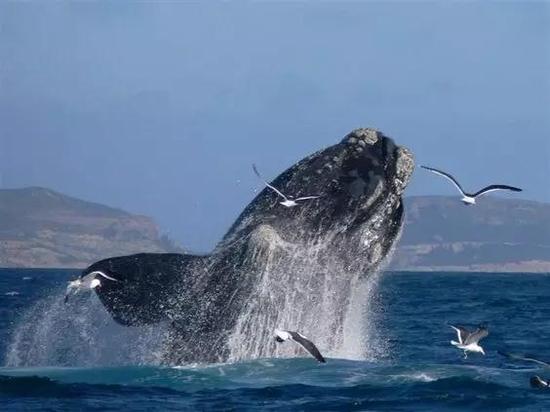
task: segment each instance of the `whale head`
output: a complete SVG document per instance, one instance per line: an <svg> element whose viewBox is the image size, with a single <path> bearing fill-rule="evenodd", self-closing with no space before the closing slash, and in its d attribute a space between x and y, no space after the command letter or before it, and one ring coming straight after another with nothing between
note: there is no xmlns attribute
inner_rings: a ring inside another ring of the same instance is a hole
<svg viewBox="0 0 550 412"><path fill-rule="evenodd" d="M294 207L286 207L280 204L281 199L271 188L265 188L244 211L224 239L222 246L261 225L270 225L284 241L294 242L329 234L336 240L347 242L346 248L354 252L382 244L375 254L382 255L393 242L400 228L402 213L401 196L411 177L414 167L413 155L406 148L396 145L392 139L373 129L361 127L346 135L341 142L308 156L279 175L271 184L287 196L294 199L306 196L319 196L319 198L301 201ZM358 247L350 247L350 242L356 243Z"/></svg>

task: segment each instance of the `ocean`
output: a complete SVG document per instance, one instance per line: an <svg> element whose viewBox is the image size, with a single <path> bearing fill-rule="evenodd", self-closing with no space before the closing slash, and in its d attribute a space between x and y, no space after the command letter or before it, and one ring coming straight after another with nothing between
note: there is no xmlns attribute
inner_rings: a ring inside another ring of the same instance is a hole
<svg viewBox="0 0 550 412"><path fill-rule="evenodd" d="M319 364L309 357L290 359L262 359L237 363L201 365L197 364L174 367L158 366L159 331L151 328L123 328L112 322L93 294L81 295L67 305L62 302L66 281L79 272L69 270L28 270L0 269L0 410L13 411L46 410L54 411L73 410L239 410L345 410L435 411L456 410L550 410L550 390L530 389L529 379L534 373L550 379L550 372L535 365L504 359L496 350L531 354L550 361L550 276L538 274L458 273L386 273L381 276L367 314L374 322L376 334L364 338L371 340L365 359L353 360L329 358L326 364ZM487 355L473 354L466 358L448 342L457 337L448 323L472 325L487 323L491 334L481 342Z"/></svg>

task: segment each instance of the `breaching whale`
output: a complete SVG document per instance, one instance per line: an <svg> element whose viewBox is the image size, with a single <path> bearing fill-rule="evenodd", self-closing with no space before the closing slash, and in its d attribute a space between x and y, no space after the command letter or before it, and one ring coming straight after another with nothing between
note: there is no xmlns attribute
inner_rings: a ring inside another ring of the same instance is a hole
<svg viewBox="0 0 550 412"><path fill-rule="evenodd" d="M374 129L364 128L351 131L341 142L306 157L279 175L272 183L283 192L299 196L315 193L321 196L292 208L281 207L274 191L266 188L248 205L213 251L207 255L145 253L105 259L93 264L83 271L83 275L100 270L119 281L105 282L94 290L116 322L128 326L162 323L169 329L162 351L164 362L171 364L190 362L212 362L289 355L272 343L271 334L275 328L297 328L313 339L324 352L334 355L361 357L361 312L367 298L365 285L375 274L401 233L403 209L401 197L414 169L413 156L409 151Z"/></svg>

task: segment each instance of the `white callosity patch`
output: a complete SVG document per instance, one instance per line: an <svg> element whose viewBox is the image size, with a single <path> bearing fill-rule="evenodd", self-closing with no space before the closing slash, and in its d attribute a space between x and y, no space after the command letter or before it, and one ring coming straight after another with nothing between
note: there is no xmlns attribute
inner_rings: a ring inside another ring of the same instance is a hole
<svg viewBox="0 0 550 412"><path fill-rule="evenodd" d="M402 193L411 179L414 168L414 159L412 154L407 148L400 146L397 150L398 155L396 165L396 177L394 183L397 193Z"/></svg>
<svg viewBox="0 0 550 412"><path fill-rule="evenodd" d="M364 144L368 144L371 145L375 144L378 140L378 135L376 130L372 128L358 128L360 129L355 129L351 134L356 138L357 138L359 142L364 142Z"/></svg>

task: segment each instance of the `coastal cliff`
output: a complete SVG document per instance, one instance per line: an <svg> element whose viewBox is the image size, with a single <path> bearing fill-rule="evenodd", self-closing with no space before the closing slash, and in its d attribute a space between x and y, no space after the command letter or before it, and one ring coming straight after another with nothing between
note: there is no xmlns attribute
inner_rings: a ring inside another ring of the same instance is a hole
<svg viewBox="0 0 550 412"><path fill-rule="evenodd" d="M120 210L70 197L46 188L33 187L20 189L0 189L0 267L35 267L82 268L101 258L147 251L152 252L162 252L178 250L174 243L159 234L159 228L151 218L131 214Z"/></svg>
<svg viewBox="0 0 550 412"><path fill-rule="evenodd" d="M406 270L477 271L504 272L550 272L550 204L532 201L509 198L487 196L479 200L477 206L465 206L455 197L433 196L405 197L405 224L402 236L391 264L391 269Z"/></svg>

